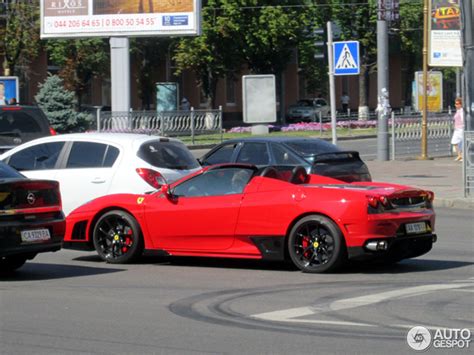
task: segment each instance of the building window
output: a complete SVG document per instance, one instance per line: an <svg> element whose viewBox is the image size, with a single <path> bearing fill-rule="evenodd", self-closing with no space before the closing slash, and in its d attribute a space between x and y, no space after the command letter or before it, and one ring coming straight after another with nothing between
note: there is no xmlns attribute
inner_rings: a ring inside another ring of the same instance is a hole
<svg viewBox="0 0 474 355"><path fill-rule="evenodd" d="M226 77L226 104L229 106L235 106L236 104L236 83L234 79L231 75L227 76Z"/></svg>

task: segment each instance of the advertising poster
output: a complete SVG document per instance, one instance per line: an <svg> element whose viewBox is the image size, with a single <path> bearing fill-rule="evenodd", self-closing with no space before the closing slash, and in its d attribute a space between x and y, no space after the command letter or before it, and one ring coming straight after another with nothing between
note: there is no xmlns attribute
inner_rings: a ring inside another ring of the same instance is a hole
<svg viewBox="0 0 474 355"><path fill-rule="evenodd" d="M178 109L178 102L179 88L178 83L174 82L164 82L160 83L156 83L156 93L157 111L159 112L170 111L174 111Z"/></svg>
<svg viewBox="0 0 474 355"><path fill-rule="evenodd" d="M201 0L41 0L41 38L97 37L126 36L130 37L134 36L199 35Z"/></svg>
<svg viewBox="0 0 474 355"><path fill-rule="evenodd" d="M428 107L428 112L441 112L443 108L443 77L441 72L437 71L432 71L428 73L427 94L428 99L427 103ZM423 71L415 72L416 100L416 111L422 111L423 105Z"/></svg>
<svg viewBox="0 0 474 355"><path fill-rule="evenodd" d="M276 88L275 75L246 75L242 76L243 117L244 123L272 123L277 121L277 114L276 109L277 105L276 96Z"/></svg>
<svg viewBox="0 0 474 355"><path fill-rule="evenodd" d="M429 36L429 66L435 66L462 67L461 35L461 29L459 0L430 0L430 7Z"/></svg>
<svg viewBox="0 0 474 355"><path fill-rule="evenodd" d="M19 102L19 92L18 77L14 77L8 76L7 77L3 76L4 77L0 77L0 105L15 104Z"/></svg>

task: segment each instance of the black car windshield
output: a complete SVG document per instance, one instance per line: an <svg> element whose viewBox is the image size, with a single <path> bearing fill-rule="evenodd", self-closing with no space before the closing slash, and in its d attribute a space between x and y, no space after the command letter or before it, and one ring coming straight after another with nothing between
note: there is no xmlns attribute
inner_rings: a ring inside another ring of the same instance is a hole
<svg viewBox="0 0 474 355"><path fill-rule="evenodd" d="M142 159L154 166L161 168L181 170L186 170L198 168L199 164L185 145L180 142L174 141L160 141L153 141L142 144L137 154Z"/></svg>
<svg viewBox="0 0 474 355"><path fill-rule="evenodd" d="M29 114L25 112L21 111L0 111L0 132L11 132L15 130L22 132L28 133L35 132L41 132L42 130L35 118Z"/></svg>
<svg viewBox="0 0 474 355"><path fill-rule="evenodd" d="M15 178L20 178L24 177L24 176L6 164L2 162L0 162L0 179Z"/></svg>
<svg viewBox="0 0 474 355"><path fill-rule="evenodd" d="M323 140L302 140L300 141L286 141L285 144L289 146L293 149L299 154L306 157L318 154L336 152L340 151L338 147L330 143Z"/></svg>

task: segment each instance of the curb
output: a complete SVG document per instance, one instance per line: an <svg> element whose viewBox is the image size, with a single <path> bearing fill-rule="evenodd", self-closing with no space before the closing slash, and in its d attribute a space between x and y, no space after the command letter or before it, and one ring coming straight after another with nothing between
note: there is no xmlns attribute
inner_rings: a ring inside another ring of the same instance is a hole
<svg viewBox="0 0 474 355"><path fill-rule="evenodd" d="M467 209L474 210L474 199L464 198L449 199L443 198L436 198L436 196L434 202L434 207L437 208L448 208L463 209Z"/></svg>

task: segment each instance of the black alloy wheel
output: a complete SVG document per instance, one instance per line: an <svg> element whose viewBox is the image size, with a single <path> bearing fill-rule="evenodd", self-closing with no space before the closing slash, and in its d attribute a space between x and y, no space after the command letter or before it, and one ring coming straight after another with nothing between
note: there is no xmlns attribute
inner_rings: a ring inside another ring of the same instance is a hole
<svg viewBox="0 0 474 355"><path fill-rule="evenodd" d="M143 251L143 241L140 228L135 218L128 213L120 210L113 210L102 215L95 224L93 232L93 241L95 249L101 258L108 263L121 264L129 262L140 256Z"/></svg>
<svg viewBox="0 0 474 355"><path fill-rule="evenodd" d="M333 271L342 265L346 258L346 250L344 240L341 232L338 227L333 221L326 217L318 215L311 215L303 218L297 222L291 231L288 240L288 252L293 263L302 271L306 273L319 273Z"/></svg>

